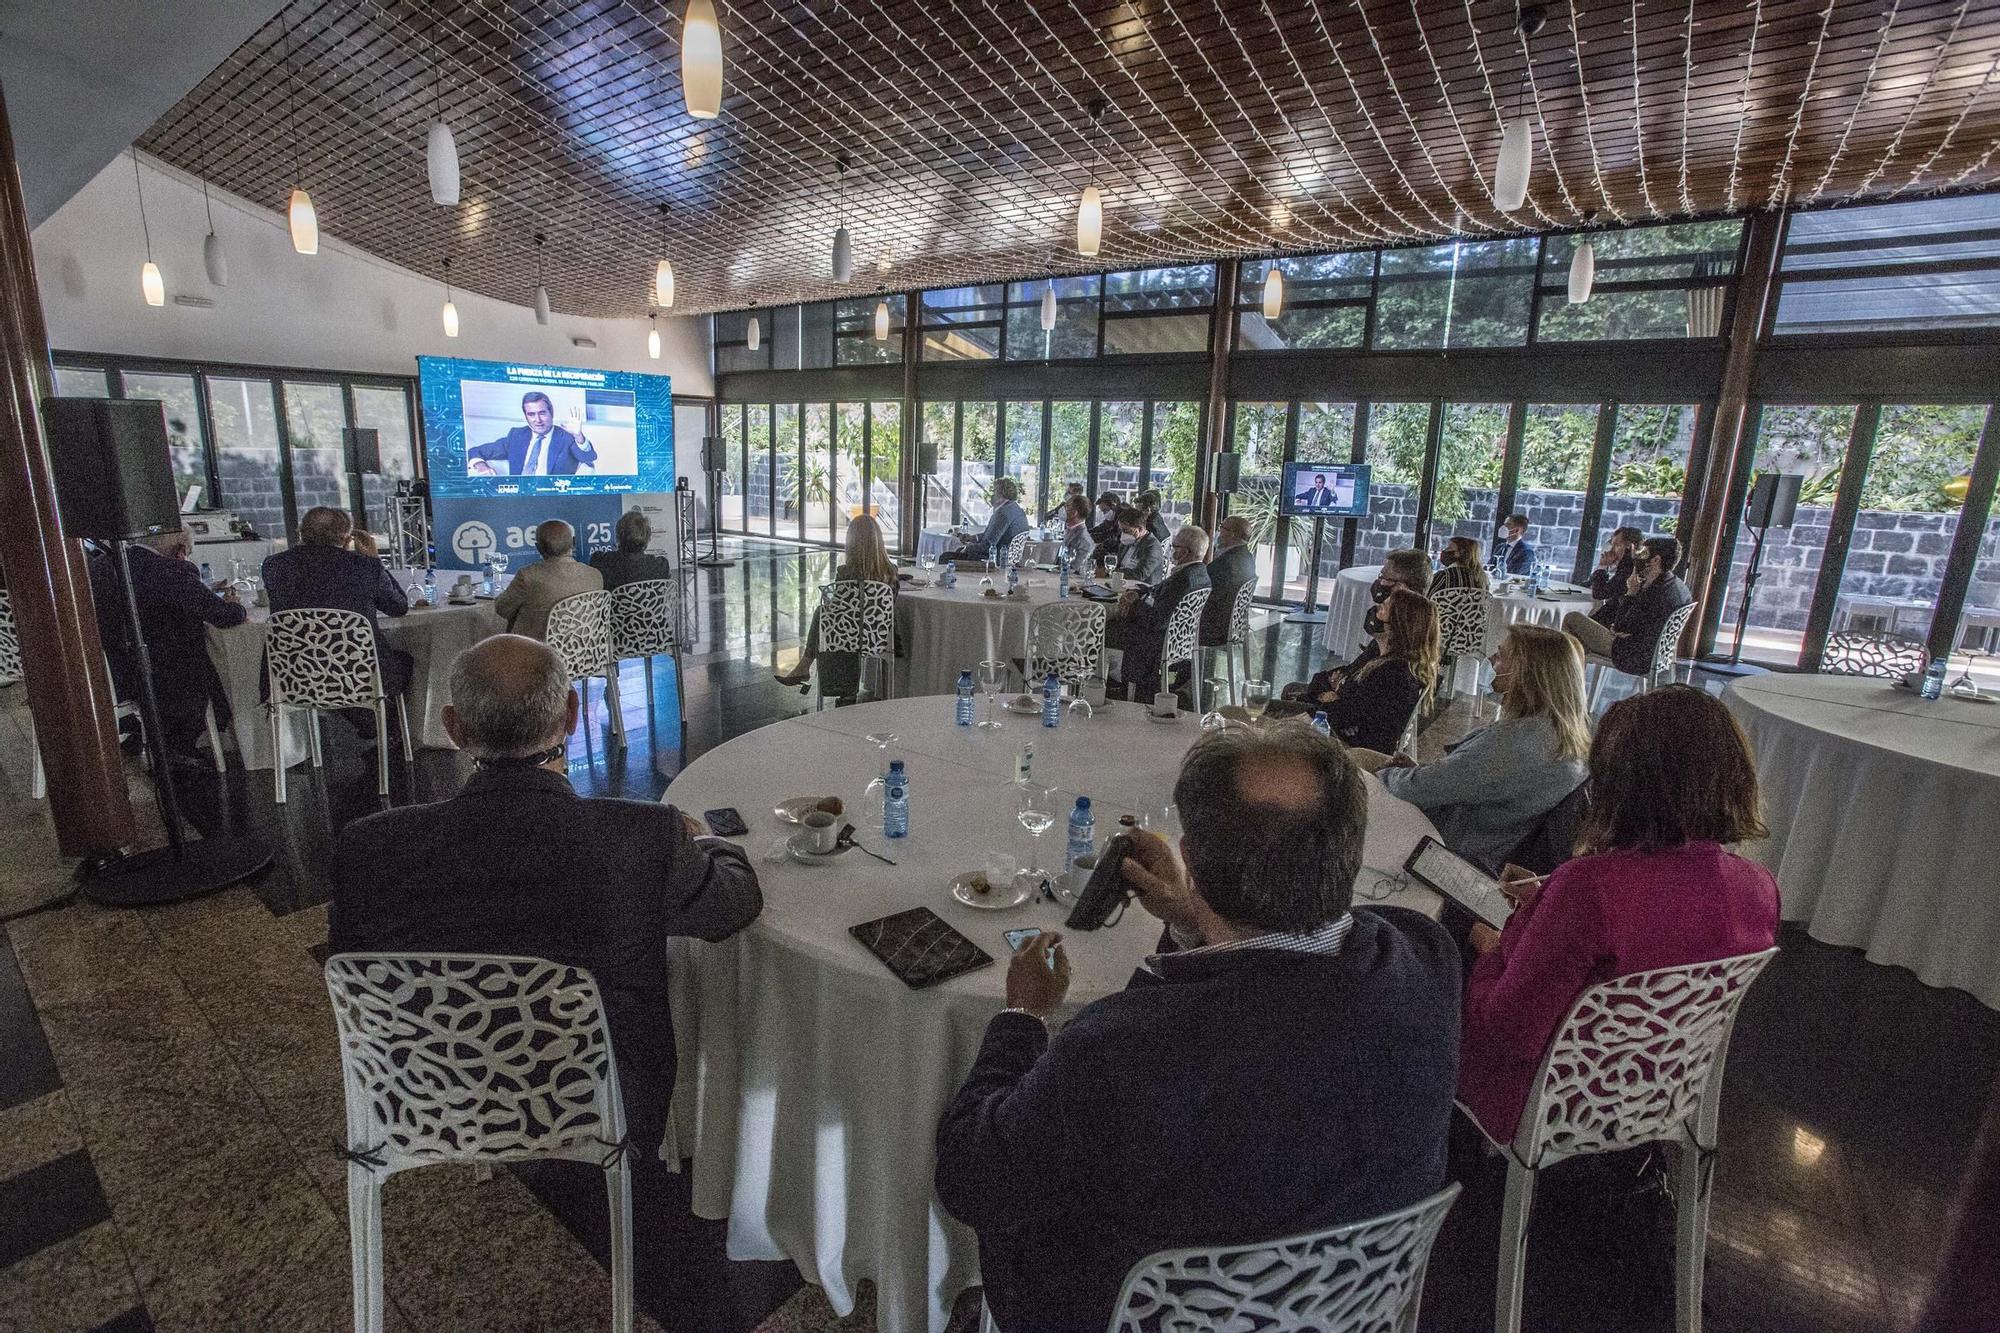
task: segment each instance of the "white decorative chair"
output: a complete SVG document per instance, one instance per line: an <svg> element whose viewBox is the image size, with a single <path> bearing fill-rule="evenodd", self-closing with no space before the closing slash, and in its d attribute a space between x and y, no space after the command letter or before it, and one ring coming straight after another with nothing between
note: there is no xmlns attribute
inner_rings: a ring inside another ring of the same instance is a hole
<svg viewBox="0 0 2000 1333"><path fill-rule="evenodd" d="M1210 592L1209 588L1196 588L1185 593L1170 617L1164 633L1160 661L1160 683L1162 689L1170 688L1173 668L1184 662L1189 665L1193 698L1193 709L1198 718L1203 714L1201 673L1199 669L1199 630L1201 618Z"/></svg>
<svg viewBox="0 0 2000 1333"><path fill-rule="evenodd" d="M1750 985L1776 952L1775 948L1709 962L1627 975L1591 986L1574 1002L1544 1056L1512 1139L1504 1143L1482 1124L1478 1128L1508 1159L1495 1316L1497 1333L1518 1333L1521 1323L1526 1244L1536 1176L1540 1170L1568 1158L1656 1143L1673 1143L1677 1149L1674 1195L1677 1203L1676 1326L1678 1333L1699 1333L1706 1235L1725 1059L1735 1016Z"/></svg>
<svg viewBox="0 0 2000 1333"><path fill-rule="evenodd" d="M668 655L673 660L677 687L680 677L677 588L673 580L639 580L611 590L610 611L614 659L621 664L626 660L643 660L648 716L652 715L654 699L652 660L655 655Z"/></svg>
<svg viewBox="0 0 2000 1333"><path fill-rule="evenodd" d="M579 686L585 729L589 724L589 681L601 677L605 683L604 696L613 735L622 745L625 733L618 687L618 662L614 652L611 593L599 590L570 595L557 601L550 610L544 641L562 658L569 678Z"/></svg>
<svg viewBox="0 0 2000 1333"><path fill-rule="evenodd" d="M1670 683L1676 678L1679 641L1695 609L1695 603L1674 610L1666 619L1654 648L1653 659L1648 673L1641 678L1638 692L1642 693L1660 684ZM1589 709L1594 713L1600 702L1608 673L1617 669L1608 657L1590 653L1587 657L1587 667L1594 667L1596 672L1590 695Z"/></svg>
<svg viewBox="0 0 2000 1333"><path fill-rule="evenodd" d="M894 651L895 603L893 590L887 584L870 580L846 579L821 586L818 620L818 650L821 655L834 652L855 654L862 659L863 675L870 659L880 660L884 675L883 698L894 696ZM820 690L815 707L824 707L826 695Z"/></svg>
<svg viewBox="0 0 2000 1333"><path fill-rule="evenodd" d="M1903 634L1870 634L1843 631L1829 635L1822 656L1820 670L1822 674L1859 676L1896 680L1925 670L1928 646L1922 641Z"/></svg>
<svg viewBox="0 0 2000 1333"><path fill-rule="evenodd" d="M1427 1258L1444 1218L1462 1187L1455 1183L1416 1204L1376 1218L1262 1244L1183 1248L1159 1252L1139 1261L1125 1278L1108 1333L1221 1333L1225 1331L1310 1329L1320 1333L1415 1333Z"/></svg>
<svg viewBox="0 0 2000 1333"><path fill-rule="evenodd" d="M1076 597L1042 604L1029 613L1027 652L1024 675L1030 693L1052 667L1063 682L1081 681L1098 675L1102 669L1108 615L1103 605ZM1065 637L1069 642L1069 652L1063 654L1060 649Z"/></svg>
<svg viewBox="0 0 2000 1333"><path fill-rule="evenodd" d="M1032 532L1024 530L1010 541L1004 552L1004 562L1006 567L1010 569L1019 567L1026 560L1026 553L1032 537Z"/></svg>
<svg viewBox="0 0 2000 1333"><path fill-rule="evenodd" d="M1249 659L1248 646L1249 624L1255 591L1255 580L1242 584L1234 596L1226 638L1220 643L1202 642L1201 649L1204 659L1210 653L1221 651L1223 657L1231 704L1241 704L1241 689L1236 668L1236 651L1241 648L1244 662L1243 679L1249 678ZM1206 661L1202 673L1207 674Z"/></svg>
<svg viewBox="0 0 2000 1333"><path fill-rule="evenodd" d="M283 747L286 710L306 710L312 764L317 769L323 762L320 713L354 708L369 708L375 716L377 740L378 795L389 795L387 720L385 692L373 630L366 616L356 611L328 608L303 608L272 612L267 623L266 656L275 802L285 804L287 771ZM405 763L414 762L406 703L399 694L396 699Z"/></svg>
<svg viewBox="0 0 2000 1333"><path fill-rule="evenodd" d="M588 970L535 958L461 954L353 954L329 957L324 971L340 1044L347 1127L346 1148L355 1333L381 1333L384 1321L381 1202L384 1181L401 1170L446 1163L483 1164L553 1158L591 1163L604 1169L610 1208L612 1329L628 1333L633 1323L631 1185L624 1109L599 987Z"/></svg>
<svg viewBox="0 0 2000 1333"><path fill-rule="evenodd" d="M1442 655L1453 663L1449 683L1449 695L1455 697L1460 691L1460 676L1469 670L1475 719L1482 713L1478 687L1479 672L1485 653L1488 593L1483 589L1471 587L1441 589L1430 596L1438 613Z"/></svg>

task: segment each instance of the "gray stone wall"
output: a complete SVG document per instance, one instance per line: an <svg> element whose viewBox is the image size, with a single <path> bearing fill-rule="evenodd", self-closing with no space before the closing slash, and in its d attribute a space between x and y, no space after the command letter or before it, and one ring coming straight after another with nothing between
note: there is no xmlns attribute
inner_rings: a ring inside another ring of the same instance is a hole
<svg viewBox="0 0 2000 1333"><path fill-rule="evenodd" d="M1532 539L1541 551L1559 553L1558 577L1566 577L1580 538L1585 496L1580 491L1518 490L1513 508L1529 517ZM1417 487L1387 483L1372 489L1370 515L1357 534L1355 565L1379 564L1389 550L1413 543L1417 508ZM1616 526L1634 526L1649 534L1672 533L1679 506L1679 497L1608 495L1599 532L1601 542ZM1450 523L1433 522L1429 541L1420 543L1434 555L1451 537L1472 537L1489 551L1498 526L1497 491L1491 488L1466 488L1466 516ZM1331 577L1338 567L1338 543L1331 531L1321 558L1321 579Z"/></svg>
<svg viewBox="0 0 2000 1333"><path fill-rule="evenodd" d="M1872 598L1934 602L1940 590L1958 517L1955 513L1907 513L1864 509L1858 514L1843 573L1835 627L1849 598ZM1830 516L1828 508L1800 506L1793 527L1768 531L1749 623L1755 627L1792 631L1804 631L1820 569ZM2000 612L2000 519L1990 520L1966 603L1967 611ZM1732 617L1753 546L1747 528L1739 536L1730 568L1725 613ZM1899 625L1906 631L1922 633L1927 617L1904 614Z"/></svg>

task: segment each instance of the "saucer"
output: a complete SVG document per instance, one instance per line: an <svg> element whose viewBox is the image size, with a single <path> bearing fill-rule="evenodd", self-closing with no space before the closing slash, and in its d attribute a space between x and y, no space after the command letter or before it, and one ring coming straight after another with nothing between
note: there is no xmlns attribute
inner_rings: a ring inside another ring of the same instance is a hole
<svg viewBox="0 0 2000 1333"><path fill-rule="evenodd" d="M1029 716L1038 716L1041 711L1041 703L1038 697L1022 694L1016 694L1003 701L1000 706L1005 710L1018 715Z"/></svg>
<svg viewBox="0 0 2000 1333"><path fill-rule="evenodd" d="M809 839L808 831L802 829L787 839L787 850L794 859L803 864L810 865L824 865L832 862L848 848L836 847L834 851L824 853L813 851L806 845Z"/></svg>
<svg viewBox="0 0 2000 1333"><path fill-rule="evenodd" d="M1181 716L1178 712L1169 715L1165 714L1160 714L1148 708L1146 712L1147 718L1152 722L1169 724L1178 722Z"/></svg>
<svg viewBox="0 0 2000 1333"><path fill-rule="evenodd" d="M1024 873L1016 874L1008 886L991 888L982 894L973 890L972 883L977 872L967 872L954 877L951 883L952 896L959 902L970 907L987 910L1005 910L1019 906L1032 898L1034 890L1029 876Z"/></svg>

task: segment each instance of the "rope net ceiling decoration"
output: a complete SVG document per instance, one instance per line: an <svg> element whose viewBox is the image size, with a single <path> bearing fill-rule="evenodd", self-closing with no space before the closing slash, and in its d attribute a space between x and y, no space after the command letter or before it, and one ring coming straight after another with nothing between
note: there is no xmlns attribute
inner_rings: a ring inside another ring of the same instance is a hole
<svg viewBox="0 0 2000 1333"><path fill-rule="evenodd" d="M1130 0L718 0L726 72L721 116L699 121L686 114L679 73L683 5L646 0L302 0L287 6L145 133L138 146L171 165L279 212L301 170L326 234L433 276L448 255L457 286L526 307L533 302L535 233L547 233L546 280L556 310L591 317L640 317L651 308L655 261L670 258L678 277L677 314L1032 276L1583 225L1916 194L2000 184L2000 5L1971 0L1549 0L1540 31L1524 36L1512 0ZM1507 215L1491 199L1502 122L1519 114L1533 125L1533 172L1525 205ZM425 136L439 109L456 136L465 186L458 207L433 205L425 177ZM1076 200L1087 183L1104 193L1102 253L1086 261L1075 252ZM830 279L841 156L856 275L846 287ZM286 92L295 78L297 138L288 129Z"/></svg>

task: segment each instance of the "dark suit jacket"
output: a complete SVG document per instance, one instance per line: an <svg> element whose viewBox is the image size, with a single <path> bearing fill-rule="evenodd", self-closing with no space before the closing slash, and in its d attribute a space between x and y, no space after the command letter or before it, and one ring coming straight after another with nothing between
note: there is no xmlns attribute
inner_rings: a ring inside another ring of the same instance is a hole
<svg viewBox="0 0 2000 1333"><path fill-rule="evenodd" d="M229 628L245 623L247 610L212 591L202 580L196 563L163 555L137 542L129 547L132 586L151 661L153 682L170 743L189 741L202 730L204 708L213 704L219 725L227 725L231 714L223 687L207 650L206 626ZM122 612L123 596L114 556L92 562L93 587L120 697L137 699L137 655L129 639L129 618Z"/></svg>
<svg viewBox="0 0 2000 1333"><path fill-rule="evenodd" d="M1201 641L1204 645L1219 646L1227 641L1235 599L1240 588L1256 579L1255 548L1246 543L1214 556L1207 564L1211 592L1202 616Z"/></svg>
<svg viewBox="0 0 2000 1333"><path fill-rule="evenodd" d="M261 568L272 611L308 608L332 608L357 612L367 617L375 633L378 651L383 647L377 613L399 618L409 611L407 595L379 559L352 550L316 544L304 544L269 555Z"/></svg>
<svg viewBox="0 0 2000 1333"><path fill-rule="evenodd" d="M1157 690L1164 636L1173 612L1190 591L1211 586L1208 567L1199 561L1177 568L1162 581L1139 596L1130 615L1121 626L1120 643L1124 656L1121 677L1126 685L1140 687L1139 699L1146 700Z"/></svg>
<svg viewBox="0 0 2000 1333"><path fill-rule="evenodd" d="M559 426L552 428L547 448L549 454L543 470L549 475L568 475L577 472L579 464L594 464L598 458L595 448L587 443L580 443L566 430ZM489 461L504 460L508 465L508 475L521 476L532 437L531 429L524 425L513 429L500 439L470 448L467 457Z"/></svg>
<svg viewBox="0 0 2000 1333"><path fill-rule="evenodd" d="M1094 559L1102 561L1114 560L1118 554L1120 533L1114 515L1094 524L1090 528L1090 536L1095 545Z"/></svg>
<svg viewBox="0 0 2000 1333"><path fill-rule="evenodd" d="M1509 574L1529 574L1532 570L1535 558L1535 548L1532 542L1525 539L1509 547L1503 540L1497 553L1502 561L1502 572Z"/></svg>
<svg viewBox="0 0 2000 1333"><path fill-rule="evenodd" d="M1165 519L1157 510L1147 514L1147 532L1159 541L1163 547L1171 543L1172 531Z"/></svg>
<svg viewBox="0 0 2000 1333"><path fill-rule="evenodd" d="M1113 557L1115 564L1124 570L1125 576L1149 585L1156 584L1167 576L1169 556L1166 545L1149 533L1142 533L1130 547L1118 547Z"/></svg>
<svg viewBox="0 0 2000 1333"><path fill-rule="evenodd" d="M649 1155L658 1150L675 1075L676 1051L668 1007L666 940L677 935L722 940L753 921L763 905L755 872L741 849L717 840L691 839L676 808L661 803L580 798L562 776L540 769L504 767L477 769L458 797L439 803L389 810L352 822L340 833L333 859L328 943L332 952L469 952L535 956L590 969L602 990L633 1144Z"/></svg>
<svg viewBox="0 0 2000 1333"><path fill-rule="evenodd" d="M1333 702L1324 706L1332 733L1346 744L1387 754L1395 753L1407 725L1422 700L1423 686L1405 659L1388 658L1364 671L1368 663L1349 664L1331 673L1342 682ZM1308 707L1317 710L1320 705L1307 699ZM1378 662L1379 653L1368 662Z"/></svg>
<svg viewBox="0 0 2000 1333"><path fill-rule="evenodd" d="M631 582L671 579L672 567L667 557L648 552L630 553L618 550L597 551L590 557L589 564L601 572L606 590Z"/></svg>
<svg viewBox="0 0 2000 1333"><path fill-rule="evenodd" d="M1660 634L1670 613L1693 601L1691 590L1681 578L1671 573L1663 573L1656 581L1635 595L1623 596L1599 609L1597 618L1620 637L1614 640L1611 655L1613 663L1619 670L1632 674L1644 674L1650 670Z"/></svg>
<svg viewBox="0 0 2000 1333"><path fill-rule="evenodd" d="M1310 510L1331 508L1336 505L1337 497L1332 488L1311 487L1295 496L1295 501L1298 507Z"/></svg>
<svg viewBox="0 0 2000 1333"><path fill-rule="evenodd" d="M1455 948L1441 927L1412 911L1359 909L1342 951L1331 957L1264 949L1163 955L1126 990L1089 1004L1053 1038L1030 1016L1002 1013L991 1021L976 1064L939 1123L935 1188L946 1209L977 1231L987 1301L1006 1333L1103 1330L1128 1267L1152 1251L1185 1245L1254 1242L1365 1219L1416 1202L1443 1186L1446 1130L1457 1073L1459 968Z"/></svg>
<svg viewBox="0 0 2000 1333"><path fill-rule="evenodd" d="M1587 585L1589 594L1593 600L1603 604L1623 598L1627 580L1635 568L1635 560L1630 554L1621 558L1612 569L1597 568L1590 574Z"/></svg>

